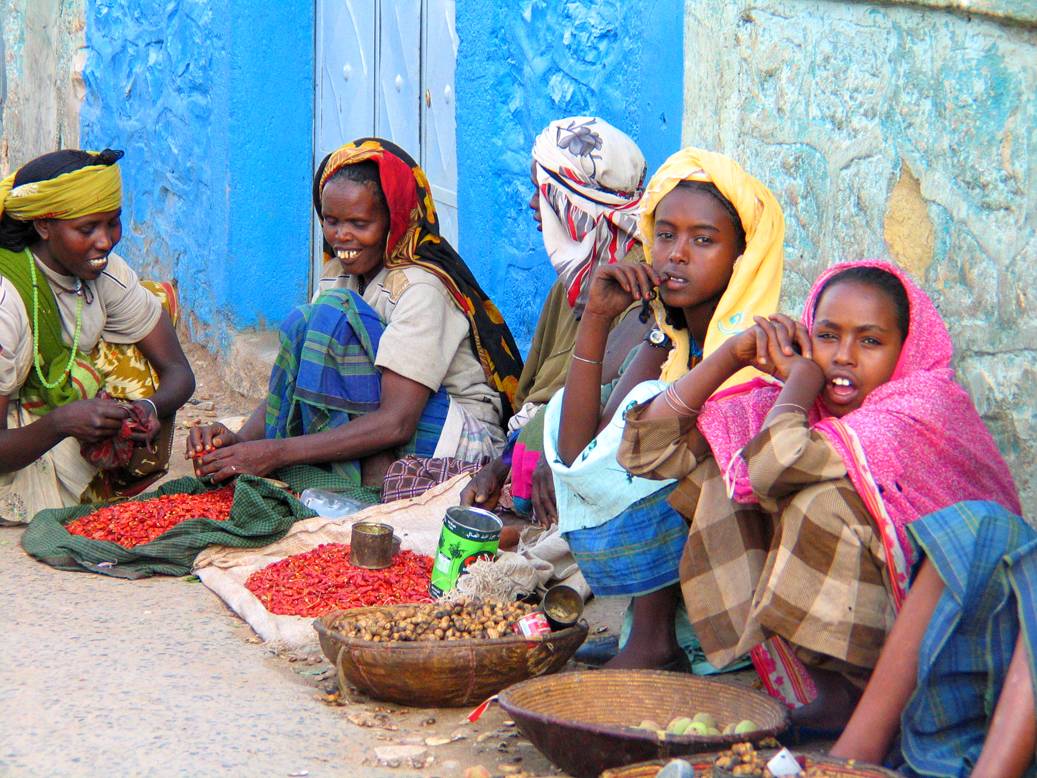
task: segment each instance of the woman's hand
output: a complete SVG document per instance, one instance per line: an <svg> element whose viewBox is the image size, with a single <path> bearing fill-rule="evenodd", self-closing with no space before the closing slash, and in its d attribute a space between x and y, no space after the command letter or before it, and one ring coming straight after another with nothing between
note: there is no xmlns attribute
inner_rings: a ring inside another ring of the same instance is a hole
<svg viewBox="0 0 1037 778"><path fill-rule="evenodd" d="M817 367L811 358L812 353L809 335L803 325L782 314L774 314L769 318L755 317L757 333L757 359L754 365L759 369L772 375L783 382L787 381L791 373L799 363L808 363L812 366ZM761 332L765 339L761 342L760 337Z"/></svg>
<svg viewBox="0 0 1037 778"><path fill-rule="evenodd" d="M219 448L232 445L241 442L237 434L231 431L222 423L216 422L210 425L193 427L188 434L186 445L185 459L195 459L197 472L197 460L205 454Z"/></svg>
<svg viewBox="0 0 1037 778"><path fill-rule="evenodd" d="M56 423L59 432L64 436L74 437L81 442L92 443L111 438L118 434L124 420L129 416L129 410L122 404L114 400L105 398L92 398L72 402L51 411L52 420Z"/></svg>
<svg viewBox="0 0 1037 778"><path fill-rule="evenodd" d="M277 440L242 441L231 445L226 443L210 452L204 453L194 462L195 472L198 477L211 476L215 482L219 482L245 473L263 477L279 467L276 457Z"/></svg>
<svg viewBox="0 0 1037 778"><path fill-rule="evenodd" d="M502 460L498 457L477 471L460 495L460 505L465 506L474 506L488 510L493 510L497 505L502 487L506 478L508 469Z"/></svg>
<svg viewBox="0 0 1037 778"><path fill-rule="evenodd" d="M597 316L610 321L627 309L632 302L652 299L655 288L660 284L660 278L654 269L649 265L641 263L621 263L599 266L592 277L587 304L584 315Z"/></svg>
<svg viewBox="0 0 1037 778"><path fill-rule="evenodd" d="M150 448L161 429L161 421L159 420L156 407L152 400L134 400L132 405L142 408L146 415L147 420L144 425L143 429L132 431L130 437L137 445L141 445Z"/></svg>
<svg viewBox="0 0 1037 778"><path fill-rule="evenodd" d="M532 476L532 482L531 499L534 518L545 530L557 522L558 518L555 492L552 472L545 457L541 456L537 463Z"/></svg>
<svg viewBox="0 0 1037 778"><path fill-rule="evenodd" d="M812 347L808 332L803 325L782 314L775 314L768 318L756 316L754 326L727 340L725 344L735 362L742 367L752 366L783 381L787 380L794 364L801 361L812 362Z"/></svg>

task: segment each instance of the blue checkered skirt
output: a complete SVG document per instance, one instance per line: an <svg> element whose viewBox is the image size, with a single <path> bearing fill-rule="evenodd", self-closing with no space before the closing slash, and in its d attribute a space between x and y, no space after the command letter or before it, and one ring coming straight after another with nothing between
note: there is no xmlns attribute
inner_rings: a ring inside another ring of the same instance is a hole
<svg viewBox="0 0 1037 778"><path fill-rule="evenodd" d="M976 762L1020 632L1027 638L1032 683L1037 683L1037 530L993 502L964 502L921 518L911 523L907 529L944 580L945 589L934 610L919 651L918 685L902 716L901 755L907 764L898 767L905 776L967 777ZM1026 775L1033 776L1037 770L1032 763Z"/></svg>
<svg viewBox="0 0 1037 778"><path fill-rule="evenodd" d="M572 553L593 593L597 596L640 596L679 582L679 565L688 531L688 523L666 500L677 484L671 484L634 503L614 518L598 526L564 533Z"/></svg>

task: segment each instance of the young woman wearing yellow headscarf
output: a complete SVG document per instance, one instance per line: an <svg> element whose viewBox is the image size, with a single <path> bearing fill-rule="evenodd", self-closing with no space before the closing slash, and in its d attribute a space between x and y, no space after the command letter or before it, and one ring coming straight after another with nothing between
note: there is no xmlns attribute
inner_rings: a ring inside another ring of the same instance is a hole
<svg viewBox="0 0 1037 778"><path fill-rule="evenodd" d="M674 614L679 600L678 565L688 529L682 517L666 502L672 487L630 476L615 459L622 433L624 409L659 392L727 338L753 324L753 316L773 314L778 303L783 262L784 224L780 206L767 188L728 157L688 147L670 157L647 185L639 228L648 264L619 264L598 268L591 285L586 310L579 326L563 396L548 404L546 457L554 474L560 528L594 594L633 596L633 625L629 642L612 664L617 667L662 667L683 659L674 631ZM603 410L599 398L602 359L610 321L633 302L654 300L657 288L660 299L655 304L658 327L636 353Z"/></svg>
<svg viewBox="0 0 1037 778"><path fill-rule="evenodd" d="M120 487L127 491L162 474L169 449L149 452L162 427L171 434L171 418L194 390L194 376L176 337L173 322L156 295L143 288L133 270L112 251L121 238L121 181L117 161L123 153L109 150L97 153L66 149L37 158L0 182L0 523L27 522L38 510L78 504L90 485L97 494ZM108 476L97 482L99 466ZM117 479L136 478L133 486Z"/></svg>

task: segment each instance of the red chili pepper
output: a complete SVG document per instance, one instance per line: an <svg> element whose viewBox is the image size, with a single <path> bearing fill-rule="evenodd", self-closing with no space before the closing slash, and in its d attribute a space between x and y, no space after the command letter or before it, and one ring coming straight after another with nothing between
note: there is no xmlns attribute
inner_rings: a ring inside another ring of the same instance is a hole
<svg viewBox="0 0 1037 778"><path fill-rule="evenodd" d="M92 539L108 541L130 548L153 541L174 526L189 519L204 518L220 521L228 520L233 501L234 487L230 485L213 491L195 495L185 494L172 494L141 501L129 501L101 508L66 525L66 529L71 533Z"/></svg>
<svg viewBox="0 0 1037 778"><path fill-rule="evenodd" d="M429 602L428 585L432 568L432 558L407 551L400 552L389 567L375 571L349 565L350 546L343 544L324 544L310 551L281 560L253 573L244 584L271 613L282 615L319 616L336 609L400 603Z"/></svg>

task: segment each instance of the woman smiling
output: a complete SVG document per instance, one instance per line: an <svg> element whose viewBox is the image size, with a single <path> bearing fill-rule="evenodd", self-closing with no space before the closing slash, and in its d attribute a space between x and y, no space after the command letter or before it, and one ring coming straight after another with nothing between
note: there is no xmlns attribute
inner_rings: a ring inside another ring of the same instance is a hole
<svg viewBox="0 0 1037 778"><path fill-rule="evenodd" d="M223 480L242 473L261 475L294 464L323 464L353 483L381 487L386 468L402 453L483 462L495 456L504 442L503 421L510 413L522 361L510 331L461 258L439 234L437 216L425 174L401 148L381 139L362 139L341 147L323 160L314 179L314 206L322 224L327 264L314 302L293 312L281 326L281 349L271 376L268 398L237 433L217 424L190 433L187 455L195 459L196 473Z"/></svg>
<svg viewBox="0 0 1037 778"><path fill-rule="evenodd" d="M112 251L121 238L121 180L117 163L123 152L64 150L37 158L0 183L0 505L0 522L27 522L38 510L77 504L80 500L136 493L164 472L171 441L172 417L194 390L194 376L176 337L173 320L177 307L171 285L154 285L155 295L142 286L133 270Z"/></svg>

